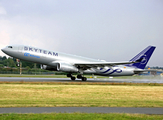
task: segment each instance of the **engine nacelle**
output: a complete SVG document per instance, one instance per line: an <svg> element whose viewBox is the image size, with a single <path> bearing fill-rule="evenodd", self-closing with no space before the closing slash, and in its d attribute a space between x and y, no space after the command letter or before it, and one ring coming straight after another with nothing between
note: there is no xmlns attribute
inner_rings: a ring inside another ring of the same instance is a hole
<svg viewBox="0 0 163 120"><path fill-rule="evenodd" d="M58 63L57 68L58 71L71 72L78 72L78 68L77 68L74 66L70 64L66 63Z"/></svg>
<svg viewBox="0 0 163 120"><path fill-rule="evenodd" d="M45 65L41 65L41 69L43 69L53 71L57 71L70 72L78 72L78 68L77 68L74 66L68 63L64 63L60 62L61 63L56 63L52 65L54 66Z"/></svg>
<svg viewBox="0 0 163 120"><path fill-rule="evenodd" d="M50 66L46 65L41 65L41 69L53 71L57 71L57 66L55 67Z"/></svg>

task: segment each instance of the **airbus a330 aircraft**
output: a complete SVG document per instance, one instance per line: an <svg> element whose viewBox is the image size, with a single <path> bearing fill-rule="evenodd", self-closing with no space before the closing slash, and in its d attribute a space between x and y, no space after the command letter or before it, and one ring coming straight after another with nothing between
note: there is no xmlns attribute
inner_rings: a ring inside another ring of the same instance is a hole
<svg viewBox="0 0 163 120"><path fill-rule="evenodd" d="M55 51L51 51L37 48L28 46L20 46L14 45L12 46L8 46L2 49L2 51L8 55L18 59L42 64L42 68L48 70L55 71L59 71L68 72L67 77L71 77L71 80L75 80L77 78L72 75L74 73L78 73L77 77L78 79L82 79L82 81L86 81L88 79L82 74L94 74L104 76L129 76L140 73L145 71L144 69L150 58L155 48L154 46L149 46L142 51L137 55L130 60L131 61L117 62L107 62L103 60L99 60L87 58L79 56L67 54Z"/></svg>

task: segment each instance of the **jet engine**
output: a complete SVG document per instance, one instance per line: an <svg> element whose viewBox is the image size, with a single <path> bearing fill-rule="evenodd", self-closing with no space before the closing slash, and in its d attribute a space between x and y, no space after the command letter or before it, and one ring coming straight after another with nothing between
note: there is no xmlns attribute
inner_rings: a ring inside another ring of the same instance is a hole
<svg viewBox="0 0 163 120"><path fill-rule="evenodd" d="M66 63L58 63L57 68L58 71L71 72L78 72L78 68L77 68L74 66L70 64Z"/></svg>
<svg viewBox="0 0 163 120"><path fill-rule="evenodd" d="M57 71L57 67L54 67L46 65L41 65L41 69L52 71Z"/></svg>
<svg viewBox="0 0 163 120"><path fill-rule="evenodd" d="M53 66L45 65L41 65L41 69L43 69L53 71L57 71L70 72L78 72L78 68L77 68L74 66L68 63L64 63L60 62L59 63L55 63Z"/></svg>

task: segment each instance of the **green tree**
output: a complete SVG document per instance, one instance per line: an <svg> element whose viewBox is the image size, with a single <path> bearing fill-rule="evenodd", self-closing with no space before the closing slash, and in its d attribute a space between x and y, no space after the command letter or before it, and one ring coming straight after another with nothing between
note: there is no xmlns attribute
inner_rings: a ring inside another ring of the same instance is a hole
<svg viewBox="0 0 163 120"><path fill-rule="evenodd" d="M0 61L2 61L2 56L0 56Z"/></svg>
<svg viewBox="0 0 163 120"><path fill-rule="evenodd" d="M2 57L2 61L6 60L7 58L8 57L4 56Z"/></svg>
<svg viewBox="0 0 163 120"><path fill-rule="evenodd" d="M7 58L9 59L5 59L3 62L3 65L9 67L16 67L16 65L12 58Z"/></svg>
<svg viewBox="0 0 163 120"><path fill-rule="evenodd" d="M16 65L13 59L12 58L8 58L9 67L16 67Z"/></svg>

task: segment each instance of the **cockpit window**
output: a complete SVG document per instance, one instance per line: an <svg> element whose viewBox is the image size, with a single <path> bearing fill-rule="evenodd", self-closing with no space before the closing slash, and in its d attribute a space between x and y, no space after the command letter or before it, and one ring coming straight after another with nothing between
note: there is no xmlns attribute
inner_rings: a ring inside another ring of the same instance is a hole
<svg viewBox="0 0 163 120"><path fill-rule="evenodd" d="M8 46L8 48L12 48L12 46Z"/></svg>

